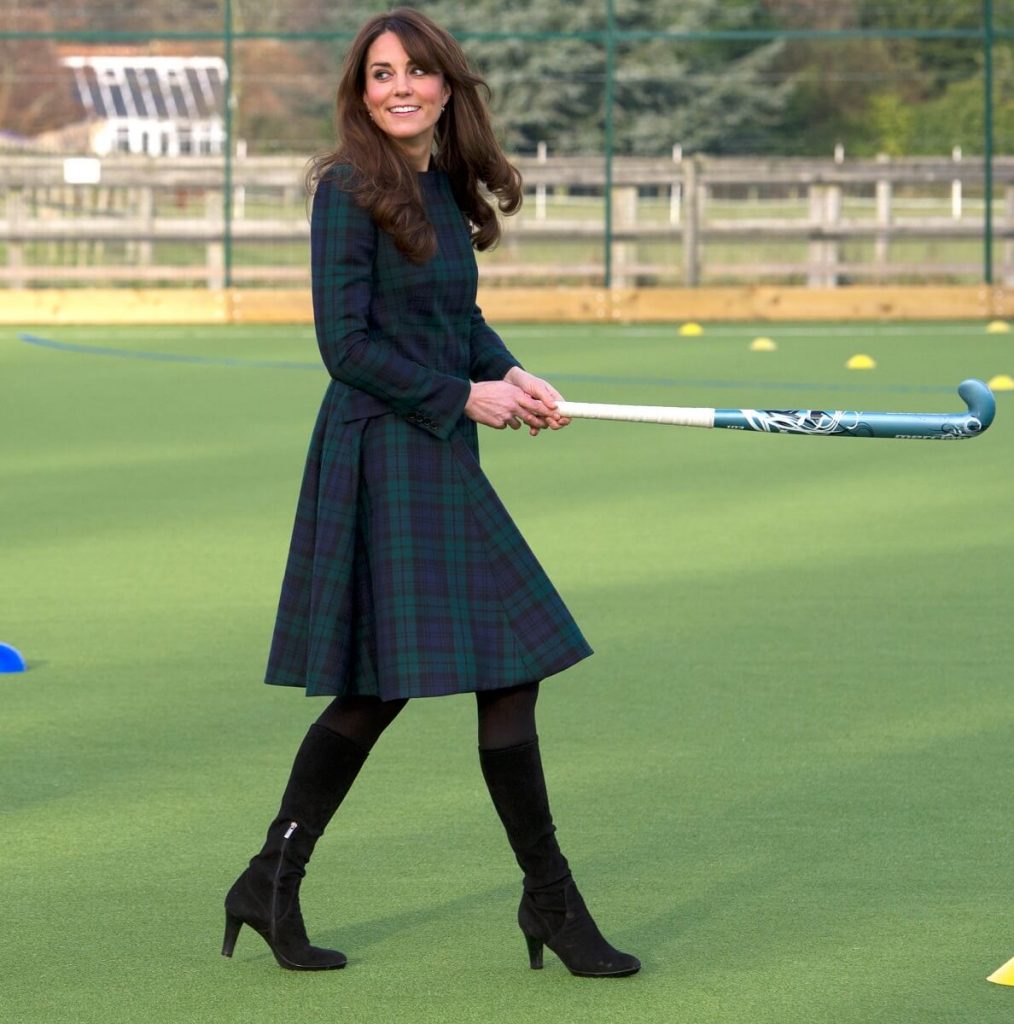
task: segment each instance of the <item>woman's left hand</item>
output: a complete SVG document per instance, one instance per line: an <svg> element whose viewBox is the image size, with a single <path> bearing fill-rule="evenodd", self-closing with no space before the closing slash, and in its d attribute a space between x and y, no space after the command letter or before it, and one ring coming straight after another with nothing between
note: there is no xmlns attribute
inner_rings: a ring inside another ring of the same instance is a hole
<svg viewBox="0 0 1014 1024"><path fill-rule="evenodd" d="M568 425L570 420L556 412L556 402L564 398L551 384L518 367L512 367L503 379L519 388L532 397L542 402L551 411L543 419L543 427L529 426L531 436L536 436L542 428L557 430Z"/></svg>

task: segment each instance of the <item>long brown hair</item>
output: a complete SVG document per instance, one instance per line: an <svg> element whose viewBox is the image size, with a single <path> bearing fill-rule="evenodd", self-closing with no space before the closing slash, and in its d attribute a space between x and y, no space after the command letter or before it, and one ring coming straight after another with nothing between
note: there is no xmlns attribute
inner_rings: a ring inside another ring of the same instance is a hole
<svg viewBox="0 0 1014 1024"><path fill-rule="evenodd" d="M412 262L425 263L436 251L436 233L426 217L416 173L386 135L370 119L364 103L366 55L371 45L383 32L394 32L414 64L431 72L441 72L453 92L435 129L435 166L448 174L455 199L470 223L472 245L482 251L498 243L502 229L492 203L481 194L483 185L495 197L498 210L507 215L519 210L522 200L521 175L504 155L492 129L487 103L491 92L483 79L472 71L461 48L453 37L420 12L404 7L371 18L360 30L343 61L336 99L337 149L314 160L306 177L309 191L337 164L349 164L353 169L349 189L356 201L370 213L375 223L392 236L397 246Z"/></svg>

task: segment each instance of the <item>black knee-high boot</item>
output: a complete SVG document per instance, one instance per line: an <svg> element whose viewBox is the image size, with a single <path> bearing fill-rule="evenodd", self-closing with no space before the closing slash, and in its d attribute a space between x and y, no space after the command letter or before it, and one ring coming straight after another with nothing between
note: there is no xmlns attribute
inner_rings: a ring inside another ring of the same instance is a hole
<svg viewBox="0 0 1014 1024"><path fill-rule="evenodd" d="M569 865L558 846L548 800L537 739L519 746L493 750L480 750L480 762L488 789L524 876L524 890L518 912L518 923L526 939L532 969L543 967L543 945L548 946L574 975L596 977L620 977L638 972L640 960L611 946L598 930L570 874Z"/></svg>
<svg viewBox="0 0 1014 1024"><path fill-rule="evenodd" d="M297 970L324 970L344 967L347 958L341 952L314 947L308 941L299 903L299 887L315 844L352 785L369 752L342 736L314 723L298 750L276 819L270 825L265 844L231 888L225 900L226 926L222 955L231 957L241 925L247 924L265 939L280 966Z"/></svg>

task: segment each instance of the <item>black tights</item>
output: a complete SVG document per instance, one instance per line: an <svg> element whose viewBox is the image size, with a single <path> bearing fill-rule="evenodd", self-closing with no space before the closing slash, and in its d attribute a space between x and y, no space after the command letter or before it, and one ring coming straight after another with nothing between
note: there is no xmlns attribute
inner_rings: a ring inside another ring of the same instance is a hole
<svg viewBox="0 0 1014 1024"><path fill-rule="evenodd" d="M482 750L502 749L526 743L536 739L535 707L539 690L539 682L534 682L509 688L476 692L478 718L478 744ZM394 720L407 703L407 699L382 701L374 697L349 696L335 698L318 718L318 724L349 739L365 750L370 750L385 730Z"/></svg>
<svg viewBox="0 0 1014 1024"><path fill-rule="evenodd" d="M369 751L384 731L394 720L407 703L407 699L383 701L376 697L347 696L334 698L317 720L317 724L352 741L364 750Z"/></svg>
<svg viewBox="0 0 1014 1024"><path fill-rule="evenodd" d="M481 750L502 749L520 745L536 739L535 707L539 691L538 681L509 688L476 692L478 718L478 745Z"/></svg>

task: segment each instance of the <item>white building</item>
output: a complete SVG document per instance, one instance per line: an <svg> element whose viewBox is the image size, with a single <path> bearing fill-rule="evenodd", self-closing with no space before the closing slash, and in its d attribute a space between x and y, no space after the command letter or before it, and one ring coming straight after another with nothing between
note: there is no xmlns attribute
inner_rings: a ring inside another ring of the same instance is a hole
<svg viewBox="0 0 1014 1024"><path fill-rule="evenodd" d="M195 154L220 155L225 147L224 116L226 65L219 57L136 56L66 56L61 63L73 70L77 91L90 122L90 149L100 157L116 152L137 154L178 156Z"/></svg>

